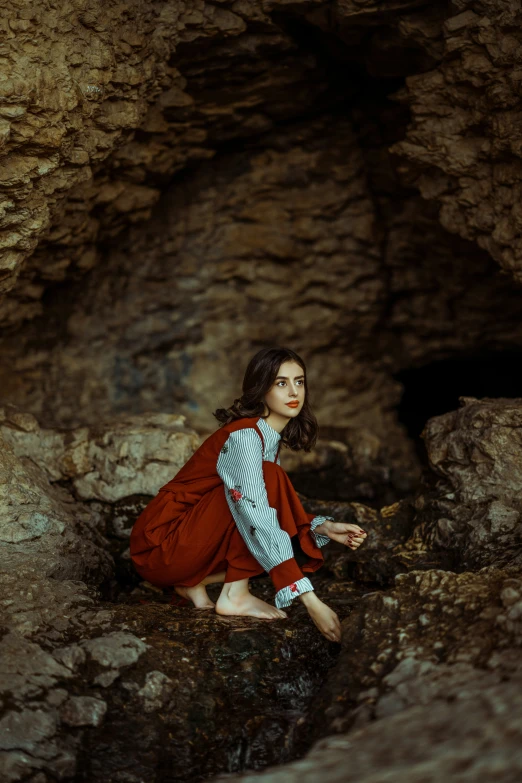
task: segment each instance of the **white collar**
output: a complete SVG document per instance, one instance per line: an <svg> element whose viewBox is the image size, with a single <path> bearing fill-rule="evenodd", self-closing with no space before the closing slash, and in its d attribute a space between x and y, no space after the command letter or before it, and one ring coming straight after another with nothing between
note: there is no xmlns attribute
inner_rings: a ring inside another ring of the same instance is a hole
<svg viewBox="0 0 522 783"><path fill-rule="evenodd" d="M263 417L259 417L256 423L266 437L268 445L272 446L278 443L282 436L272 427L266 421Z"/></svg>

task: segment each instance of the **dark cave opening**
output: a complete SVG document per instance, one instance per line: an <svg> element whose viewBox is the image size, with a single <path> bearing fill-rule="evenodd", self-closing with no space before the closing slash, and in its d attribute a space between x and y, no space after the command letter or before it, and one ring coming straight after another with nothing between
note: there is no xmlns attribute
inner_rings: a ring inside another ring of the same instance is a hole
<svg viewBox="0 0 522 783"><path fill-rule="evenodd" d="M405 369L395 374L394 378L403 384L404 390L401 400L397 409L399 421L406 426L409 436L415 441L422 464L427 464L426 451L421 437L421 433L428 419L460 408L459 396L482 398L513 398L522 396L519 368L522 357L522 348L514 349L494 351L439 360L417 367Z"/></svg>

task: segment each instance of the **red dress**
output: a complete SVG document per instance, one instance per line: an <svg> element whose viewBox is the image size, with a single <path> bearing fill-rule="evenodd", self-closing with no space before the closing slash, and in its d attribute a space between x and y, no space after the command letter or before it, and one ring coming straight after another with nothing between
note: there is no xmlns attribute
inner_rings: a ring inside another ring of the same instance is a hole
<svg viewBox="0 0 522 783"><path fill-rule="evenodd" d="M232 432L247 427L256 429L265 449L263 434L256 423L260 417L246 417L222 426L204 441L170 482L163 486L145 508L134 524L130 539L130 554L136 570L144 579L157 586L194 586L209 575L226 570L226 583L265 573L264 569L249 550L238 528L228 505L223 481L217 471L216 466L220 452ZM270 506L277 511L278 526L292 537L297 536L302 551L309 559L300 567L293 556L268 571L277 592L288 586L295 590L295 583L307 573L315 572L324 562L322 552L310 530L311 521L317 517L305 511L284 469L274 461L262 460L263 475Z"/></svg>

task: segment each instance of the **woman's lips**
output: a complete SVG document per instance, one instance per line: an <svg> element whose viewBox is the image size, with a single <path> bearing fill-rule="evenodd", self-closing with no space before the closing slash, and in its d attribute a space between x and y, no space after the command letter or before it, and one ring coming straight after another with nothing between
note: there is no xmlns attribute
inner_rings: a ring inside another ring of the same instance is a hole
<svg viewBox="0 0 522 783"><path fill-rule="evenodd" d="M294 408L299 406L299 402L298 401L296 402L291 402L286 404L287 406L292 407Z"/></svg>

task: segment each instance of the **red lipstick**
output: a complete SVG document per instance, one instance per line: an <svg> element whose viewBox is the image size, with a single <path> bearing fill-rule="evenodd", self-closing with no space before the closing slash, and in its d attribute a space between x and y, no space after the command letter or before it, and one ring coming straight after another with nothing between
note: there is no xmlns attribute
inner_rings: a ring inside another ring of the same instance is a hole
<svg viewBox="0 0 522 783"><path fill-rule="evenodd" d="M295 408L299 406L299 401L293 401L285 404L287 405L287 406Z"/></svg>

